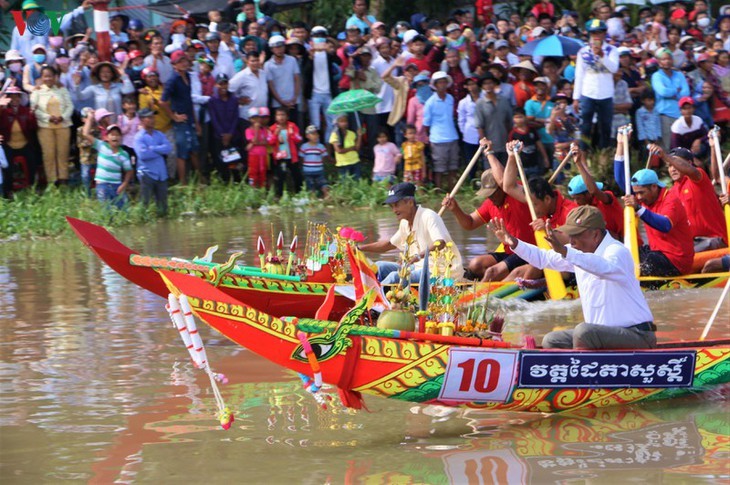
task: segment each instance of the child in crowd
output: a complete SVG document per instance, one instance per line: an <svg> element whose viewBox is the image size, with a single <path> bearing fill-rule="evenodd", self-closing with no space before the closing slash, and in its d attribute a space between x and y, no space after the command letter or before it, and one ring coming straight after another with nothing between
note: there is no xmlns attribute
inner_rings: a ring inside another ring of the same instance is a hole
<svg viewBox="0 0 730 485"><path fill-rule="evenodd" d="M568 113L568 108L573 100L561 92L552 98L554 105L549 122L546 128L548 133L554 138L554 158L560 163L568 152L571 144L575 139L575 134L578 124L577 120L573 115Z"/></svg>
<svg viewBox="0 0 730 485"><path fill-rule="evenodd" d="M134 138L137 132L140 128L140 121L137 115L137 101L135 95L125 95L122 101L123 115L119 117L118 124L122 133L122 148L129 153L133 168L136 166L136 155L133 148Z"/></svg>
<svg viewBox="0 0 730 485"><path fill-rule="evenodd" d="M336 121L336 128L332 133L328 142L334 146L336 166L340 177L344 177L349 176L358 181L361 176L361 169L359 153L362 140L361 131L358 129L357 133L349 129L349 124L347 115L340 115Z"/></svg>
<svg viewBox="0 0 730 485"><path fill-rule="evenodd" d="M251 126L245 130L245 137L247 141L249 185L259 188L267 187L268 152L269 144L269 134L262 122L264 113L262 111L263 108L250 107L248 111L249 119Z"/></svg>
<svg viewBox="0 0 730 485"><path fill-rule="evenodd" d="M291 173L294 185L294 192L300 192L302 183L302 176L300 164L298 162L298 155L297 146L302 140L299 130L295 123L289 121L288 109L284 108L277 108L275 111L275 123L270 127L269 142L274 146L274 158L275 162L274 171L274 177L276 185L276 193L278 197L282 196L287 177L287 173Z"/></svg>
<svg viewBox="0 0 730 485"><path fill-rule="evenodd" d="M650 143L661 144L661 122L659 114L655 109L655 96L653 90L646 90L640 97L642 105L636 112L637 138L640 143L640 156L642 160L647 158L649 154L647 147ZM658 167L661 161L656 157L652 157L650 161L650 167Z"/></svg>
<svg viewBox="0 0 730 485"><path fill-rule="evenodd" d="M81 111L81 118L84 124L77 129L77 143L79 151L79 159L82 183L88 196L91 194L91 184L95 175L97 154L93 144L84 137L85 125L88 119L94 120L93 111L91 108L83 108ZM96 123L94 123L90 131L93 138L100 138L100 132Z"/></svg>
<svg viewBox="0 0 730 485"><path fill-rule="evenodd" d="M518 141L522 142L522 149L521 160L527 177L540 176L549 168L548 156L536 130L531 129L528 124L524 110L520 108L515 108L513 116L513 128L508 137L508 141Z"/></svg>
<svg viewBox="0 0 730 485"><path fill-rule="evenodd" d="M391 184L397 180L395 176L397 165L403 157L395 144L389 141L387 131L383 128L377 135L377 143L374 147L374 155L373 182L386 182Z"/></svg>
<svg viewBox="0 0 730 485"><path fill-rule="evenodd" d="M320 142L318 129L313 125L306 127L305 135L308 140L300 146L300 157L302 161L302 170L307 190L312 191L321 192L324 197L328 197L329 193L329 186L325 177L324 164L324 160L329 157L326 147Z"/></svg>
<svg viewBox="0 0 730 485"><path fill-rule="evenodd" d="M92 136L92 127L93 123L92 116L87 116L83 132L83 138L97 150L97 167L95 178L97 199L101 202L111 204L120 209L126 204L127 198L125 191L134 175L129 154L121 147L122 137L121 128L117 125L109 125L107 129L106 142Z"/></svg>
<svg viewBox="0 0 730 485"><path fill-rule="evenodd" d="M619 70L613 75L615 84L613 102L613 115L611 129L611 139L616 140L618 127L628 124L631 120L630 115L630 111L633 105L632 99L630 95L628 83L622 77L622 72Z"/></svg>
<svg viewBox="0 0 730 485"><path fill-rule="evenodd" d="M426 102L431 96L434 93L429 84L430 80L430 74L422 72L414 77L411 87L416 93L407 101L406 118L406 123L415 126L417 131L417 138L419 142L428 143L429 139L425 128L423 124L424 120L424 106Z"/></svg>
<svg viewBox="0 0 730 485"><path fill-rule="evenodd" d="M405 127L405 141L402 145L403 158L404 162L403 173L403 181L412 183L418 187L425 179L426 165L424 153L425 151L425 144L417 139L417 130L415 126L410 124Z"/></svg>
<svg viewBox="0 0 730 485"><path fill-rule="evenodd" d="M212 74L212 72L215 67L215 63L213 59L207 56L203 56L198 59L199 71L198 75L201 85L201 92L202 96L212 96L215 88L216 82L215 78Z"/></svg>

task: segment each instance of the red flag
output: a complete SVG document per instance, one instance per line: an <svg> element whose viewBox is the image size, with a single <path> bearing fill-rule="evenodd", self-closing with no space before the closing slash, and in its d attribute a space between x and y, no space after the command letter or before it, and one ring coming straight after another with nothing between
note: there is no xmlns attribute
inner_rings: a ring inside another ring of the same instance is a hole
<svg viewBox="0 0 730 485"><path fill-rule="evenodd" d="M328 320L334 304L335 298L335 286L333 283L329 288L325 299L317 311L315 315L315 319L322 320Z"/></svg>
<svg viewBox="0 0 730 485"><path fill-rule="evenodd" d="M348 243L347 250L353 277L353 284L355 288L355 294L356 300L360 300L371 287L376 290L377 295L375 302L380 303L386 308L390 308L391 306L386 297L376 275L366 262L362 260L365 257L356 257L352 248Z"/></svg>

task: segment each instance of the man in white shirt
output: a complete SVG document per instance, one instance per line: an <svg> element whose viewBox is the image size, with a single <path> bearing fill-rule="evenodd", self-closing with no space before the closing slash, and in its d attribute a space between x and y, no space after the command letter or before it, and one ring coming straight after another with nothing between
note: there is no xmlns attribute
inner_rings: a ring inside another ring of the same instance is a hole
<svg viewBox="0 0 730 485"><path fill-rule="evenodd" d="M574 90L573 95L575 113L579 111L582 120L580 128L581 134L581 149L587 150L591 137L594 115L597 115L597 119L599 131L599 148L606 148L610 145L611 127L613 115L614 80L613 76L619 68L619 57L617 48L605 42L607 27L603 20L593 19L586 22L586 29L589 33L590 43L579 50L576 64Z"/></svg>
<svg viewBox="0 0 730 485"><path fill-rule="evenodd" d="M454 254L454 258L450 267L450 278L459 279L463 276L463 268L461 256L442 219L437 213L430 209L424 208L416 203L415 194L416 187L411 183L405 182L394 185L390 190L384 203L390 206L399 221L399 230L389 239L361 245L360 249L367 252L382 253L395 249L402 250L410 234L415 233L415 243L409 245L408 249L409 263L413 265L410 276L410 282L419 282L423 266L423 258L426 251L431 251L437 247L443 247L448 243L452 243L451 248ZM384 285L396 284L400 279L398 272L400 266L396 263L385 261L378 261L378 280ZM433 270L435 262L431 259L429 266Z"/></svg>
<svg viewBox="0 0 730 485"><path fill-rule="evenodd" d="M385 128L389 133L389 140L393 141L393 129L387 123L390 112L392 111L395 97L393 88L387 82L382 83L378 96L383 100L375 107L377 118L377 129L381 129ZM378 54L375 58L372 63L373 68L382 79L382 76L394 62L395 58L391 54L391 41L386 37L381 37L376 41L375 46ZM377 133L376 128L367 127L372 133Z"/></svg>
<svg viewBox="0 0 730 485"><path fill-rule="evenodd" d="M634 263L630 251L620 242L612 238L605 228L605 221L599 209L589 205L574 208L569 214L565 224L557 230L569 237L570 244L566 246L562 243L548 223L546 227L548 241L553 250L545 250L519 240L508 233L503 220L491 221L489 226L505 246L509 246L514 253L535 267L575 273L585 321L572 330L554 331L547 334L542 341L543 348L606 349L655 348L656 344L655 327L652 316L635 275Z"/></svg>
<svg viewBox="0 0 730 485"><path fill-rule="evenodd" d="M267 75L261 68L261 64L260 57L258 52L250 52L247 58L247 67L235 75L229 82L229 91L237 96L239 100L239 118L243 120L248 120L248 109L252 107L268 107L268 90Z"/></svg>

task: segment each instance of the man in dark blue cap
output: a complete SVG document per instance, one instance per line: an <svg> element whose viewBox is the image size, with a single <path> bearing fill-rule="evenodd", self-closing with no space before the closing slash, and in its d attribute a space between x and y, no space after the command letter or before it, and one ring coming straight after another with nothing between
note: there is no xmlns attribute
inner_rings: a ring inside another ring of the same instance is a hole
<svg viewBox="0 0 730 485"><path fill-rule="evenodd" d="M166 158L172 150L172 146L165 134L155 129L155 112L148 108L143 108L137 113L142 127L134 137L134 149L138 157L137 174L140 183L142 202L146 206L154 194L158 215L165 215L167 211L167 185L168 175L166 165Z"/></svg>
<svg viewBox="0 0 730 485"><path fill-rule="evenodd" d="M398 230L390 239L361 245L360 249L367 252L382 253L395 249L402 250L407 242L408 236L413 232L415 236L415 242L407 247L406 251L409 258L409 264L413 265L410 277L411 282L419 281L423 265L422 260L426 251L430 251L447 243L452 243L451 249L455 256L451 265L451 277L457 279L462 277L463 271L461 256L442 219L436 212L418 205L415 198L416 188L414 184L406 182L394 185L388 192L388 196L384 202L390 207L400 222ZM400 266L396 263L384 261L378 261L378 280L385 284L396 284L399 279L398 270Z"/></svg>

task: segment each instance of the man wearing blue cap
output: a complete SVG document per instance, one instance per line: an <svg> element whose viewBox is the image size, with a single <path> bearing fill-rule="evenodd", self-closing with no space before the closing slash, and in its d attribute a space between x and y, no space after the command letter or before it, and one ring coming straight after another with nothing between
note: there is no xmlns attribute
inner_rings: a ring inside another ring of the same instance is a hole
<svg viewBox="0 0 730 485"><path fill-rule="evenodd" d="M412 232L415 236L415 243L408 246L407 251L409 258L409 263L413 265L410 277L411 282L419 281L423 265L423 258L426 252L453 241L441 217L431 209L425 208L417 204L415 197L416 186L408 181L392 186L384 203L389 206L399 221L399 229L390 239L361 245L360 249L367 252L382 253L396 249L401 250ZM378 261L378 280L385 285L396 284L399 280L398 270L400 266L396 263L385 261ZM458 248L453 244L451 248L454 254L451 266L451 278L460 279L463 274L462 260Z"/></svg>
<svg viewBox="0 0 730 485"><path fill-rule="evenodd" d="M623 240L623 209L618 200L610 190L603 191L603 183L595 181L593 177L588 170L585 160L585 152L576 148L575 145L571 145L571 150L577 151L574 160L575 164L579 171L579 175L574 176L570 181L568 185L568 193L579 206L590 205L598 208L601 212L606 222L606 228L613 237L618 240Z"/></svg>
<svg viewBox="0 0 730 485"><path fill-rule="evenodd" d="M649 244L639 248L641 276L677 276L691 273L694 254L693 238L687 214L679 198L673 193L667 190L664 183L660 182L655 171L648 169L641 169L632 175L631 182L633 194L625 195L623 199L625 204L634 208L638 217L644 222ZM616 160L615 164L621 166L614 168L619 186L623 186L623 161Z"/></svg>
<svg viewBox="0 0 730 485"><path fill-rule="evenodd" d="M581 148L585 149L590 141L593 124L593 115L598 114L599 148L608 148L611 132L611 125L613 114L614 83L613 75L619 69L619 57L617 48L605 42L607 27L604 21L597 19L591 19L586 24L586 29L589 33L590 43L579 50L577 57L573 97L575 112L579 111L582 120L580 128L582 139Z"/></svg>
<svg viewBox="0 0 730 485"><path fill-rule="evenodd" d="M166 165L166 157L172 152L172 145L164 134L154 128L155 120L155 112L148 108L143 108L138 113L141 125L141 129L135 134L133 146L138 158L137 169L137 175L140 183L142 202L146 206L154 194L158 214L163 216L167 213L168 205L167 201L168 175Z"/></svg>

